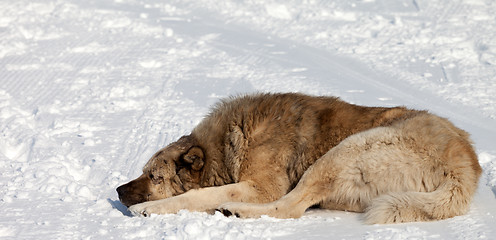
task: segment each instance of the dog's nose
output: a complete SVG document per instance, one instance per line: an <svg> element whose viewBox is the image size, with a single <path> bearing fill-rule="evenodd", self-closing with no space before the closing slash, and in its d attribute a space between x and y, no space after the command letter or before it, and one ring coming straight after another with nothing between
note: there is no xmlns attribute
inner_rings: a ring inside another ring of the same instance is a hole
<svg viewBox="0 0 496 240"><path fill-rule="evenodd" d="M116 189L116 190L118 194L120 200L121 198L122 200L122 196L125 195L126 191L124 185L120 186Z"/></svg>

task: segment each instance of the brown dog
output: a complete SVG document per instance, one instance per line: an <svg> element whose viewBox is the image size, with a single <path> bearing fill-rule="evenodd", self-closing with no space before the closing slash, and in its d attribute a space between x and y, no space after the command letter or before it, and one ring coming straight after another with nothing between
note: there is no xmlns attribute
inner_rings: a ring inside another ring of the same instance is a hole
<svg viewBox="0 0 496 240"><path fill-rule="evenodd" d="M316 97L297 94L257 94L224 100L187 136L183 137L156 153L143 168L143 173L139 178L117 188L120 200L134 215L142 215L174 213L182 209L193 211L207 211L218 209L226 215L233 214L240 217L257 217L265 215L281 218L292 218L301 216L308 207L315 205L328 209L365 212L366 223L387 223L444 219L467 212L481 173L481 169L467 133L457 128L447 120L423 111L410 110L403 107L388 108L378 107L366 107L349 104L333 97Z"/></svg>

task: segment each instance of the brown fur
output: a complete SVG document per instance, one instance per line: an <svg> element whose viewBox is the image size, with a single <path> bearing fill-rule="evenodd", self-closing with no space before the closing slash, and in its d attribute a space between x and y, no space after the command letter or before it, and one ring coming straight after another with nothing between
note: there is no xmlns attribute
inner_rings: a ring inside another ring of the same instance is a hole
<svg viewBox="0 0 496 240"><path fill-rule="evenodd" d="M256 217L265 214L277 217L298 217L310 206L317 204L324 208L362 212L366 211L366 221L370 223L398 222L440 219L462 214L467 210L478 181L481 170L467 134L446 120L423 111L412 110L401 107L389 108L356 106L332 97L316 97L290 93L286 94L259 94L227 99L218 104L212 111L191 133L166 147L153 156L143 169L143 175L131 182L118 188L119 198L134 214L174 213L181 209L200 211L219 209L227 215L234 214L243 217Z"/></svg>

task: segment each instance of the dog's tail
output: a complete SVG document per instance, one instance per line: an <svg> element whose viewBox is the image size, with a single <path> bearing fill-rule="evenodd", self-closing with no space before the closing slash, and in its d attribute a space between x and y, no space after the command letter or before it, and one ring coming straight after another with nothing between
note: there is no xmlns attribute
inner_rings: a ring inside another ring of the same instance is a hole
<svg viewBox="0 0 496 240"><path fill-rule="evenodd" d="M453 140L448 143L447 149L443 152L442 159L445 164L444 180L437 189L431 192L394 192L378 196L371 203L365 212L365 222L369 224L410 222L415 221L428 221L444 219L464 214L469 210L470 203L477 188L479 178L482 171L475 154L471 145L465 141Z"/></svg>

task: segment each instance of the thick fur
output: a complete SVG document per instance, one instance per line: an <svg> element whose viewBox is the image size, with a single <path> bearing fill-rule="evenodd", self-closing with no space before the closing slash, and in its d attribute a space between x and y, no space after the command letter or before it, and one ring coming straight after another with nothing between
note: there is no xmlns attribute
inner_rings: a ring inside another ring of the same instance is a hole
<svg viewBox="0 0 496 240"><path fill-rule="evenodd" d="M136 215L175 213L183 208L192 211L211 211L216 209L227 215L242 217L257 217L265 215L281 218L293 218L301 216L307 208L318 204L321 208L363 212L365 223L389 223L438 220L466 213L476 189L481 169L467 133L459 129L447 120L423 111L412 110L402 107L388 108L359 106L350 104L333 97L316 97L297 94L257 94L227 99L218 104L212 111L189 135L185 136L156 153L145 166L140 177L118 188L119 198Z"/></svg>

